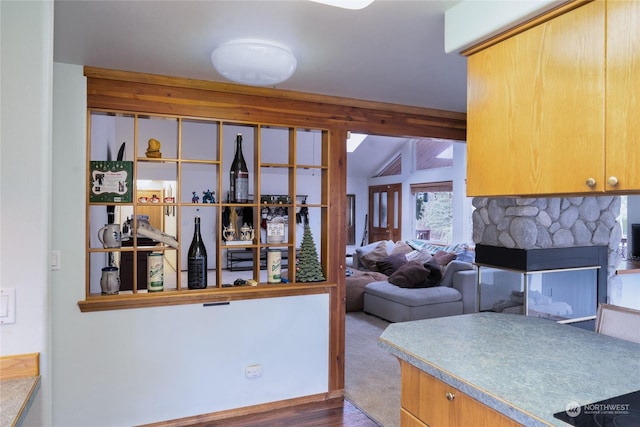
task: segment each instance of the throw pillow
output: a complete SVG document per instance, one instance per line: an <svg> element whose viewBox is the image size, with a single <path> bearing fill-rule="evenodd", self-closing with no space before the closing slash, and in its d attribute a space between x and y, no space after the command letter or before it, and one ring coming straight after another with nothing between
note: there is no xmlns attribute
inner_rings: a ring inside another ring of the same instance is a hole
<svg viewBox="0 0 640 427"><path fill-rule="evenodd" d="M407 262L406 258L404 254L399 253L397 254L393 254L380 261L377 261L376 265L378 271L388 276L390 276L394 273L403 265Z"/></svg>
<svg viewBox="0 0 640 427"><path fill-rule="evenodd" d="M378 243L375 249L360 257L360 260L366 268L375 271L376 267L376 262L381 260L387 257L388 255L386 242L382 241Z"/></svg>
<svg viewBox="0 0 640 427"><path fill-rule="evenodd" d="M456 259L456 254L451 252L441 251L437 251L433 256L433 257L440 266L446 266L450 262L455 259Z"/></svg>
<svg viewBox="0 0 640 427"><path fill-rule="evenodd" d="M419 250L423 249L428 243L427 241L418 239L411 239L406 241L406 242L412 249Z"/></svg>
<svg viewBox="0 0 640 427"><path fill-rule="evenodd" d="M405 255L408 262L409 261L419 261L423 263L427 262L428 261L432 258L432 256L429 251L425 248L418 250L414 250L410 252Z"/></svg>
<svg viewBox="0 0 640 427"><path fill-rule="evenodd" d="M423 265L425 269L429 270L429 275L427 281L428 286L436 286L440 285L443 277L443 272L441 267L433 257L432 259L424 263Z"/></svg>
<svg viewBox="0 0 640 427"><path fill-rule="evenodd" d="M428 282L429 275L431 274L431 270L424 267L423 263L416 261L409 261L402 266L394 273L389 277L388 282L403 288L422 288L431 286Z"/></svg>
<svg viewBox="0 0 640 427"><path fill-rule="evenodd" d="M402 241L397 241L391 253L391 255L400 254L406 254L412 251L413 250L411 246L410 246L406 243Z"/></svg>

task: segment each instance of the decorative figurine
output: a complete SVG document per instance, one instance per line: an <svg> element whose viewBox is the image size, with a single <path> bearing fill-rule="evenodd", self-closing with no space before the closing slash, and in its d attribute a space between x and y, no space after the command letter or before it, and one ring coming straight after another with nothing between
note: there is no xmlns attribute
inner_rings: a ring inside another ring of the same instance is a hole
<svg viewBox="0 0 640 427"><path fill-rule="evenodd" d="M203 191L203 196L202 203L215 203L215 198L214 196L215 192L211 192L208 188L207 192Z"/></svg>
<svg viewBox="0 0 640 427"><path fill-rule="evenodd" d="M147 158L160 158L163 156L162 155L160 151L161 143L157 140L152 138L148 140L148 147L145 154Z"/></svg>
<svg viewBox="0 0 640 427"><path fill-rule="evenodd" d="M195 191L193 191L192 194L192 203L198 203L199 201L199 195L198 197Z"/></svg>
<svg viewBox="0 0 640 427"><path fill-rule="evenodd" d="M224 226L223 232L223 236L226 241L231 241L235 240L235 229L232 223L228 227Z"/></svg>
<svg viewBox="0 0 640 427"><path fill-rule="evenodd" d="M248 226L245 222L242 227L240 229L240 240L245 241L253 241L254 237L255 237L254 230L251 226Z"/></svg>

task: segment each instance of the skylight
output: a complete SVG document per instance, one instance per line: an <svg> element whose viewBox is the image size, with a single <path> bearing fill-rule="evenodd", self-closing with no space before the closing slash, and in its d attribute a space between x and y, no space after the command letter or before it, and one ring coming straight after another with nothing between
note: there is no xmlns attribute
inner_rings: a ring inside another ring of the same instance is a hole
<svg viewBox="0 0 640 427"><path fill-rule="evenodd" d="M453 145L451 144L439 154L435 157L442 159L453 159Z"/></svg>
<svg viewBox="0 0 640 427"><path fill-rule="evenodd" d="M310 0L315 2L337 7L348 9L357 10L362 9L366 7L375 0Z"/></svg>
<svg viewBox="0 0 640 427"><path fill-rule="evenodd" d="M347 141L347 152L350 152L348 153L354 152L357 148L368 135L366 134L353 133L349 133L349 135Z"/></svg>

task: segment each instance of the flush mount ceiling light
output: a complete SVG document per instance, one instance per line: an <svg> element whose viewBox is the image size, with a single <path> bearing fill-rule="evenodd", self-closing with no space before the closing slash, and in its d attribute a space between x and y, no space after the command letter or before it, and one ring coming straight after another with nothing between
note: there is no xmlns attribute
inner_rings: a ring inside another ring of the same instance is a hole
<svg viewBox="0 0 640 427"><path fill-rule="evenodd" d="M362 9L366 7L371 4L375 0L310 0L315 2L337 7L348 9L357 10Z"/></svg>
<svg viewBox="0 0 640 427"><path fill-rule="evenodd" d="M278 84L290 78L297 66L297 60L291 51L285 46L269 41L250 39L239 39L222 44L211 53L211 60L216 70L224 77L235 82L250 85L265 86Z"/></svg>

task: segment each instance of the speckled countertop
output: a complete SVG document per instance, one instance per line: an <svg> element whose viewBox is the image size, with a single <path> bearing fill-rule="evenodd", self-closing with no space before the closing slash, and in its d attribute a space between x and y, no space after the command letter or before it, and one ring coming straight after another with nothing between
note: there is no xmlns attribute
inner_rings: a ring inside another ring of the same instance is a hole
<svg viewBox="0 0 640 427"><path fill-rule="evenodd" d="M527 426L569 426L552 416L555 412L564 411L569 403L575 402L583 405L634 391L640 390L640 345L587 331L574 326L559 324L548 320L511 314L489 313L477 313L464 315L390 324L380 337L379 344L395 356L415 366L503 414Z"/></svg>
<svg viewBox="0 0 640 427"><path fill-rule="evenodd" d="M0 427L19 426L30 405L31 402L39 387L40 381L40 376L34 376L15 379L0 380Z"/></svg>

